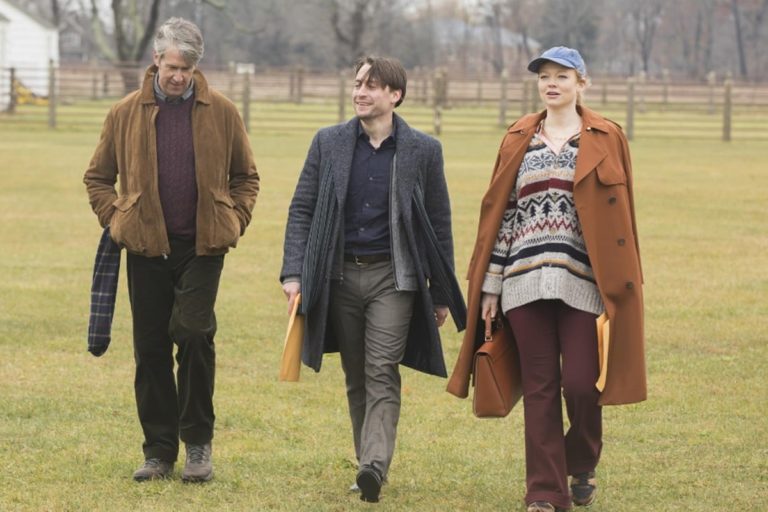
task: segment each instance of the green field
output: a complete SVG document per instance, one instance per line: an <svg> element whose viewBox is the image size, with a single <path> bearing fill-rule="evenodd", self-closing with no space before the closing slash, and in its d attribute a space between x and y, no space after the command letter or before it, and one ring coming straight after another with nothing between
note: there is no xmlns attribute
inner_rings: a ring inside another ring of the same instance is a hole
<svg viewBox="0 0 768 512"><path fill-rule="evenodd" d="M521 407L504 420L475 420L469 403L444 393L445 381L403 369L403 406L396 457L380 505L364 504L346 491L356 473L340 365L336 355L328 356L319 375L305 369L298 384L278 383L276 377L285 323L285 303L277 280L287 206L314 128L333 122L335 112L331 106L322 114L309 110L299 127L260 127L256 108L251 140L263 183L253 222L238 248L227 256L218 305L215 480L204 486L182 485L179 480L137 484L129 478L141 460L141 433L135 413L130 321L125 282L121 280L111 349L98 360L86 352L90 276L100 231L80 180L98 138L97 129L52 131L0 122L0 435L3 477L0 486L0 511L374 510L523 510L524 463ZM634 406L605 408L605 445L598 473L601 491L592 512L768 510L768 214L768 158L765 141L718 142L660 137L633 142L637 210L645 280L649 401ZM442 137L454 213L457 267L462 281L472 247L479 206L501 136L488 118L486 133L463 133L457 124ZM461 338L448 326L443 328L447 364L452 368ZM429 128L429 116L415 108L409 114L420 128Z"/></svg>

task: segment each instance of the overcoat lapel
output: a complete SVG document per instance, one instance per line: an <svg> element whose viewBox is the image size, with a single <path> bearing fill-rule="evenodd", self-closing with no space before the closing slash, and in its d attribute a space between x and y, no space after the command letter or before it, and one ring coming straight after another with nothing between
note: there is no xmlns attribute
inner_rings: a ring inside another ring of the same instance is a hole
<svg viewBox="0 0 768 512"><path fill-rule="evenodd" d="M581 135L579 141L579 148L574 175L574 187L593 170L606 158L607 152L603 144L600 143L599 136L594 129L588 130L582 129Z"/></svg>
<svg viewBox="0 0 768 512"><path fill-rule="evenodd" d="M338 203L342 206L345 202L355 147L357 142L358 119L354 118L340 128L336 134L333 153L331 157L331 171L334 175L334 185Z"/></svg>
<svg viewBox="0 0 768 512"><path fill-rule="evenodd" d="M396 144L395 177L394 181L396 188L395 192L401 207L405 213L409 213L411 208L410 200L418 175L419 165L415 158L419 153L417 145L410 128L400 117L395 114L393 120L396 125Z"/></svg>
<svg viewBox="0 0 768 512"><path fill-rule="evenodd" d="M602 162L607 157L607 151L605 142L601 137L607 133L606 121L597 117L588 109L581 107L577 107L582 117L582 128L579 140L579 147L574 177L574 187Z"/></svg>

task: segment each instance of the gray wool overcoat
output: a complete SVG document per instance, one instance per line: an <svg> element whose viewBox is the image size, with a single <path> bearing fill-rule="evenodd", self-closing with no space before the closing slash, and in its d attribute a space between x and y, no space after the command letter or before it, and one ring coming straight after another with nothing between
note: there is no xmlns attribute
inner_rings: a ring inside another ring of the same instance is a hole
<svg viewBox="0 0 768 512"><path fill-rule="evenodd" d="M402 364L422 372L439 376L447 376L439 332L434 317L434 305L448 306L458 330L463 330L466 317L466 308L454 271L450 203L443 167L442 148L437 140L408 126L399 116L394 114L396 151L392 164L390 194L390 230L393 272L397 289L418 292ZM355 118L346 123L321 129L313 139L290 206L285 235L283 265L279 279L300 278L305 325L302 361L308 366L319 372L324 353L338 351L338 344L328 317L331 279L343 279L344 213L347 189L358 132L359 120Z"/></svg>

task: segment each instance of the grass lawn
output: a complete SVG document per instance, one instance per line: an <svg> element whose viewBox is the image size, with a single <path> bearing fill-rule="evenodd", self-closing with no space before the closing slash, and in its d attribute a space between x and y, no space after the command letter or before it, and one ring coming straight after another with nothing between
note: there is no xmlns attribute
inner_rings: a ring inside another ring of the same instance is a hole
<svg viewBox="0 0 768 512"><path fill-rule="evenodd" d="M444 393L445 381L403 369L403 404L396 457L379 506L365 504L346 492L356 473L339 356L329 355L319 375L305 368L298 384L277 383L277 370L285 324L285 303L277 280L288 203L316 124L281 130L262 128L255 121L252 142L263 185L252 224L236 250L227 255L218 304L215 481L201 486L169 481L135 484L129 477L141 461L141 434L135 412L130 318L125 281L121 279L111 349L98 360L86 352L90 277L100 229L89 207L81 178L99 135L95 130L52 132L0 123L0 397L0 441L3 455L0 511L370 510L523 510L524 478L522 407L503 420L475 420L470 404ZM637 208L645 281L649 400L642 404L604 409L605 446L598 474L601 491L592 512L768 510L768 264L768 218L764 211L768 194L768 158L764 141L721 142L658 138L633 142ZM480 198L487 184L502 132L465 134L454 127L442 137L452 199L457 266L462 282L473 244ZM462 337L449 325L442 329L447 363L451 369ZM412 111L417 127L429 129L429 116ZM333 123L332 106L322 118Z"/></svg>

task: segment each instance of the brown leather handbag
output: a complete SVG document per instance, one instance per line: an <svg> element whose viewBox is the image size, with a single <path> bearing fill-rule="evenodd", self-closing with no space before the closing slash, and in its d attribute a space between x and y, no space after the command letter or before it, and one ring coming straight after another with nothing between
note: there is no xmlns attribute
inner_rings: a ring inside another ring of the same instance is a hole
<svg viewBox="0 0 768 512"><path fill-rule="evenodd" d="M474 357L473 374L474 395L473 400L473 413L480 418L501 418L506 417L522 395L519 361L516 345L510 328L503 319L497 319L494 323L489 314L485 319L485 341L476 352Z"/></svg>

